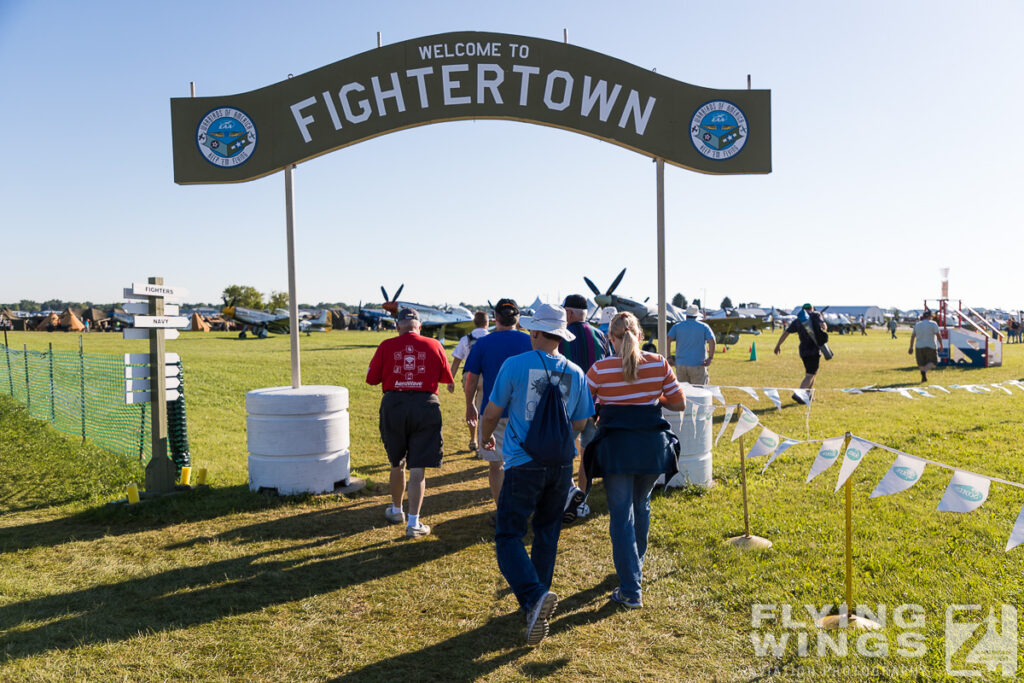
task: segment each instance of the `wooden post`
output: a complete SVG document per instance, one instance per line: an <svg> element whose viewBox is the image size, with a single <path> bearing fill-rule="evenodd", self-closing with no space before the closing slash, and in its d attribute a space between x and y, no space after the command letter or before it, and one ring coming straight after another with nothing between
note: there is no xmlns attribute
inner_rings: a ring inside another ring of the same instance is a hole
<svg viewBox="0 0 1024 683"><path fill-rule="evenodd" d="M744 516L744 534L739 536L728 539L727 543L735 547L743 549L767 549L772 547L772 542L767 539L757 536L751 535L749 524L749 514L748 497L745 470L745 454L743 442L743 436L739 436L739 443L741 478Z"/></svg>
<svg viewBox="0 0 1024 683"><path fill-rule="evenodd" d="M151 459L146 468L146 491L157 493L165 493L173 490L176 477L176 467L168 456L167 441L167 414L165 364L165 336L163 328L152 328L150 332L150 367L151 383L150 392L152 408L151 417ZM160 317L164 316L164 300L162 296L149 297L149 315ZM148 284L163 285L163 277L149 277Z"/></svg>
<svg viewBox="0 0 1024 683"><path fill-rule="evenodd" d="M301 387L301 374L299 350L299 328L297 306L295 259L294 220L293 183L293 165L289 165L284 168L285 180L288 274L289 298L289 318L291 357L291 372L292 388L297 389Z"/></svg>

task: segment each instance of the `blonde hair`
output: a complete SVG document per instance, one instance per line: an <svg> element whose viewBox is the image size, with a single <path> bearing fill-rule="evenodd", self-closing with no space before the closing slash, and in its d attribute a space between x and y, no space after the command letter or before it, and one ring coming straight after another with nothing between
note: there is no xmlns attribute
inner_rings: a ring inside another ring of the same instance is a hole
<svg viewBox="0 0 1024 683"><path fill-rule="evenodd" d="M624 379L628 382L635 382L638 375L638 367L642 358L642 352L640 344L641 331L637 317L628 311L616 314L609 325L609 335L622 340L620 351L622 362L622 370Z"/></svg>

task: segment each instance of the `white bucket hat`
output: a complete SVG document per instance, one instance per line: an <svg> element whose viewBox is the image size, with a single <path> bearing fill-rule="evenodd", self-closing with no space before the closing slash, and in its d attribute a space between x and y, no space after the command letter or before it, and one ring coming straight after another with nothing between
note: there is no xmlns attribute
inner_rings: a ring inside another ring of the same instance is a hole
<svg viewBox="0 0 1024 683"><path fill-rule="evenodd" d="M687 307L685 311L685 315L689 316L696 317L700 315L700 309L695 305L692 304Z"/></svg>
<svg viewBox="0 0 1024 683"><path fill-rule="evenodd" d="M520 319L520 326L528 330L546 332L557 336L567 341L575 340L575 335L567 330L567 319L565 309L560 306L545 304L536 309L535 314L531 317L524 317Z"/></svg>

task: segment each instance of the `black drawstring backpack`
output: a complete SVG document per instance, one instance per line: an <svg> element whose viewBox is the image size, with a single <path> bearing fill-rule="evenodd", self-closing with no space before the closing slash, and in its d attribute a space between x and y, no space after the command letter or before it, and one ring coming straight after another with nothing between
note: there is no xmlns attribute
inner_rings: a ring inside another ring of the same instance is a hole
<svg viewBox="0 0 1024 683"><path fill-rule="evenodd" d="M574 435L559 385L553 382L551 374L547 369L542 353L538 352L549 382L540 397L526 436L522 443L523 448L535 462L546 465L570 463L575 455Z"/></svg>

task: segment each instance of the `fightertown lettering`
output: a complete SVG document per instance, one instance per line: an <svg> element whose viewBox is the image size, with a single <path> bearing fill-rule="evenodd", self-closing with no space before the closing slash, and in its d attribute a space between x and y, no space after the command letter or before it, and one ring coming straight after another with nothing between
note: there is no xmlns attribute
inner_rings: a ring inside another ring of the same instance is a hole
<svg viewBox="0 0 1024 683"><path fill-rule="evenodd" d="M473 105L499 105L510 119L523 116L522 108L540 105L552 111L576 112L582 117L612 123L643 137L654 110L657 98L589 74L577 74L565 69L540 67L516 62L508 66L484 61L474 62L446 62L375 75L367 80L339 83L336 88L313 94L290 105L295 124L304 142L311 143L316 135L326 133L328 124L336 131L415 108L436 111L439 119L474 115ZM504 53L519 58L530 54L526 45L493 43L440 44L419 46L418 53L422 60L468 57L501 58Z"/></svg>

